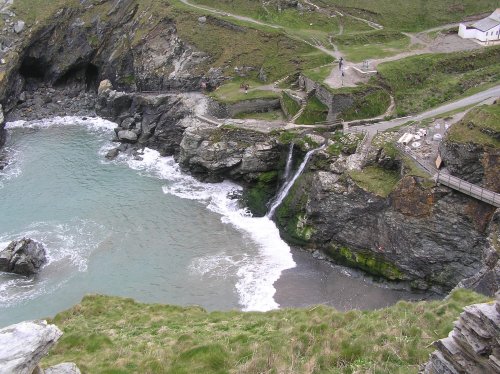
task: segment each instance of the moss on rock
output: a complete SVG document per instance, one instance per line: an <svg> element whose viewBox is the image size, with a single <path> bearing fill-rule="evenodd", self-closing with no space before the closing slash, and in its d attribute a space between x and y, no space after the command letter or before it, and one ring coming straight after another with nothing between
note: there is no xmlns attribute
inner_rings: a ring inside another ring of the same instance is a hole
<svg viewBox="0 0 500 374"><path fill-rule="evenodd" d="M267 206L268 203L276 193L278 177L278 171L268 171L260 174L255 185L251 186L244 192L243 199L245 204L250 210L254 216L264 216L267 212L268 207Z"/></svg>
<svg viewBox="0 0 500 374"><path fill-rule="evenodd" d="M377 258L377 256L367 251L354 251L348 247L332 245L327 251L327 254L335 260L345 265L361 269L375 276L381 276L390 280L404 280L405 278L404 274L393 264L387 261Z"/></svg>

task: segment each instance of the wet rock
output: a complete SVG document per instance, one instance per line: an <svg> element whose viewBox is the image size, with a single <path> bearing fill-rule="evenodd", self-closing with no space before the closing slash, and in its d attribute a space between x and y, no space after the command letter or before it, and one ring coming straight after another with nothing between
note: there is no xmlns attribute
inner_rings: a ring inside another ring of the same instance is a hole
<svg viewBox="0 0 500 374"><path fill-rule="evenodd" d="M120 151L119 150L118 148L115 148L108 151L105 156L106 159L111 160L115 159L118 155Z"/></svg>
<svg viewBox="0 0 500 374"><path fill-rule="evenodd" d="M46 321L35 321L31 322L23 322L0 329L0 372L4 373L31 374L39 370L38 365L41 360L62 335L62 332L54 325L48 325Z"/></svg>
<svg viewBox="0 0 500 374"><path fill-rule="evenodd" d="M133 143L137 142L138 138L137 134L135 132L128 130L120 130L122 131L118 131L117 135L119 140L124 142L128 142Z"/></svg>
<svg viewBox="0 0 500 374"><path fill-rule="evenodd" d="M339 175L335 172L309 170L299 178L286 200L276 212L277 222L283 237L301 243L306 247L318 249L340 263L362 269L372 274L393 280L408 281L413 288L431 289L437 292L448 292L463 279L474 275L483 267L484 255L489 246L485 233L477 229L469 211L469 199L444 187L424 186L414 178L403 179L388 198L376 195L359 187L354 181L344 174Z"/></svg>
<svg viewBox="0 0 500 374"><path fill-rule="evenodd" d="M123 129L128 130L134 127L135 122L134 118L128 117L122 121L121 126Z"/></svg>
<svg viewBox="0 0 500 374"><path fill-rule="evenodd" d="M42 244L30 239L25 238L18 241L11 242L7 248L0 252L0 271L16 273L22 275L31 275L37 273L42 265L46 262L45 250Z"/></svg>

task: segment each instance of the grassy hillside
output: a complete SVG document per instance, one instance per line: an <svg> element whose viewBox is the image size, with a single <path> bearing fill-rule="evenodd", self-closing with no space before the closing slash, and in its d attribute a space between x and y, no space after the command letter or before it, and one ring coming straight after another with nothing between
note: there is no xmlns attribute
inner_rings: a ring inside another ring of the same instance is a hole
<svg viewBox="0 0 500 374"><path fill-rule="evenodd" d="M285 31L227 19L227 17L210 15L204 25L197 21L200 16L207 16L207 12L189 7L176 0L134 0L138 7L135 19L137 26L131 41L133 45L142 42L162 20L174 20L180 37L200 51L206 52L212 57L203 68L207 70L211 67L221 67L228 76L234 75L234 67L254 67L248 79L256 78L261 67L267 75L269 82L300 69L308 69L331 62L332 58L309 45L286 34ZM82 20L89 22L98 14L104 21L113 4L113 1L94 1L94 6L89 8L75 0L59 0L47 2L40 0L16 0L13 9L19 17L38 28L50 21L53 14L62 7L80 8L84 12ZM318 25L320 31L324 29L334 30L336 26L332 23Z"/></svg>
<svg viewBox="0 0 500 374"><path fill-rule="evenodd" d="M459 22L467 16L484 13L491 13L499 4L497 0L441 0L437 1L423 0L401 0L397 1L389 0L315 0L316 5L329 6L344 12L377 22L389 28L402 31L419 31L453 22Z"/></svg>
<svg viewBox="0 0 500 374"><path fill-rule="evenodd" d="M500 148L500 102L494 105L486 105L475 108L468 112L464 118L450 128L447 136L450 141L461 143L469 143L469 142L495 148Z"/></svg>
<svg viewBox="0 0 500 374"><path fill-rule="evenodd" d="M485 301L485 297L463 290L455 292L448 300L416 303L400 302L391 307L375 311L353 311L342 313L325 306L274 311L265 313L221 312L208 313L199 307L186 308L162 305L141 304L129 299L101 296L86 296L79 305L56 316L52 321L64 331L64 336L41 365L46 366L66 361L75 361L84 373L124 374L129 373L321 373L417 373L419 364L425 363L432 349L431 342L446 336L464 306Z"/></svg>
<svg viewBox="0 0 500 374"><path fill-rule="evenodd" d="M431 54L415 56L392 62L388 62L378 66L379 75L383 84L389 87L396 101L398 115L420 112L464 95L470 94L482 86L496 84L500 81L500 46L468 52L462 52L446 54Z"/></svg>

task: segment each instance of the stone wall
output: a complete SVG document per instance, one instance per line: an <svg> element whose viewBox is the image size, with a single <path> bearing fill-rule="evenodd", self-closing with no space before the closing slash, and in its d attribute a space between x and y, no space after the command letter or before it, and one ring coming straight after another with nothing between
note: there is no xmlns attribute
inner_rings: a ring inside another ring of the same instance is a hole
<svg viewBox="0 0 500 374"><path fill-rule="evenodd" d="M434 343L437 350L432 353L430 359L423 372L427 374L457 374L462 373L475 374L500 373L500 295L498 295L495 303L476 304L466 307L460 316L449 336Z"/></svg>
<svg viewBox="0 0 500 374"><path fill-rule="evenodd" d="M334 94L331 92L321 84L301 75L299 78L299 83L300 87L304 88L308 92L315 90L315 95L322 103L328 107L329 111L327 116L327 120L335 120L343 110L347 109L354 105L355 101L353 96L346 94Z"/></svg>

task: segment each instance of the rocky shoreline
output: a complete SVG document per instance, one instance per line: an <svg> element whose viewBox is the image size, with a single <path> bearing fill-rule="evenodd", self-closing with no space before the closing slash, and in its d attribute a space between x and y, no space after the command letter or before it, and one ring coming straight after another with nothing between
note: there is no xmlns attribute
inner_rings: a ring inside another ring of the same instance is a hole
<svg viewBox="0 0 500 374"><path fill-rule="evenodd" d="M202 85L208 89L226 80L222 70L207 66L208 56L179 38L174 20L164 19L144 42L127 45L123 35L136 35L139 15L134 0L118 2L105 16L82 17L97 5L88 3L86 8L62 9L46 25L23 31L9 44L9 58L2 68L4 76L0 96L8 120L30 120L59 115L100 116L116 123L116 148L108 153L107 158L116 157L119 152L134 152L145 147L157 150L163 155L173 155L185 171L204 181L217 182L227 178L245 186L244 203L257 215L265 215L269 202L283 182L283 174L290 143L296 144L294 156L295 167L308 150L325 143L327 148L316 153L276 213L275 219L283 238L312 252L319 251L325 258L363 270L378 277L407 284L416 289L444 293L461 283L490 294L499 288L500 265L494 245L498 240L498 210L441 186L436 186L427 179L409 174L401 156L387 153L382 147L374 147L362 166L373 166L398 177L398 183L388 196L381 196L361 186L350 173L361 168L356 154L357 140L333 131L315 132L307 129L264 131L238 124L218 125L197 118L216 106L200 90ZM451 170L471 170L471 180L483 181L491 188L500 190L495 156L466 158L472 152L451 145L441 152ZM5 139L5 131L0 131L0 145ZM229 115L230 110L218 110Z"/></svg>

